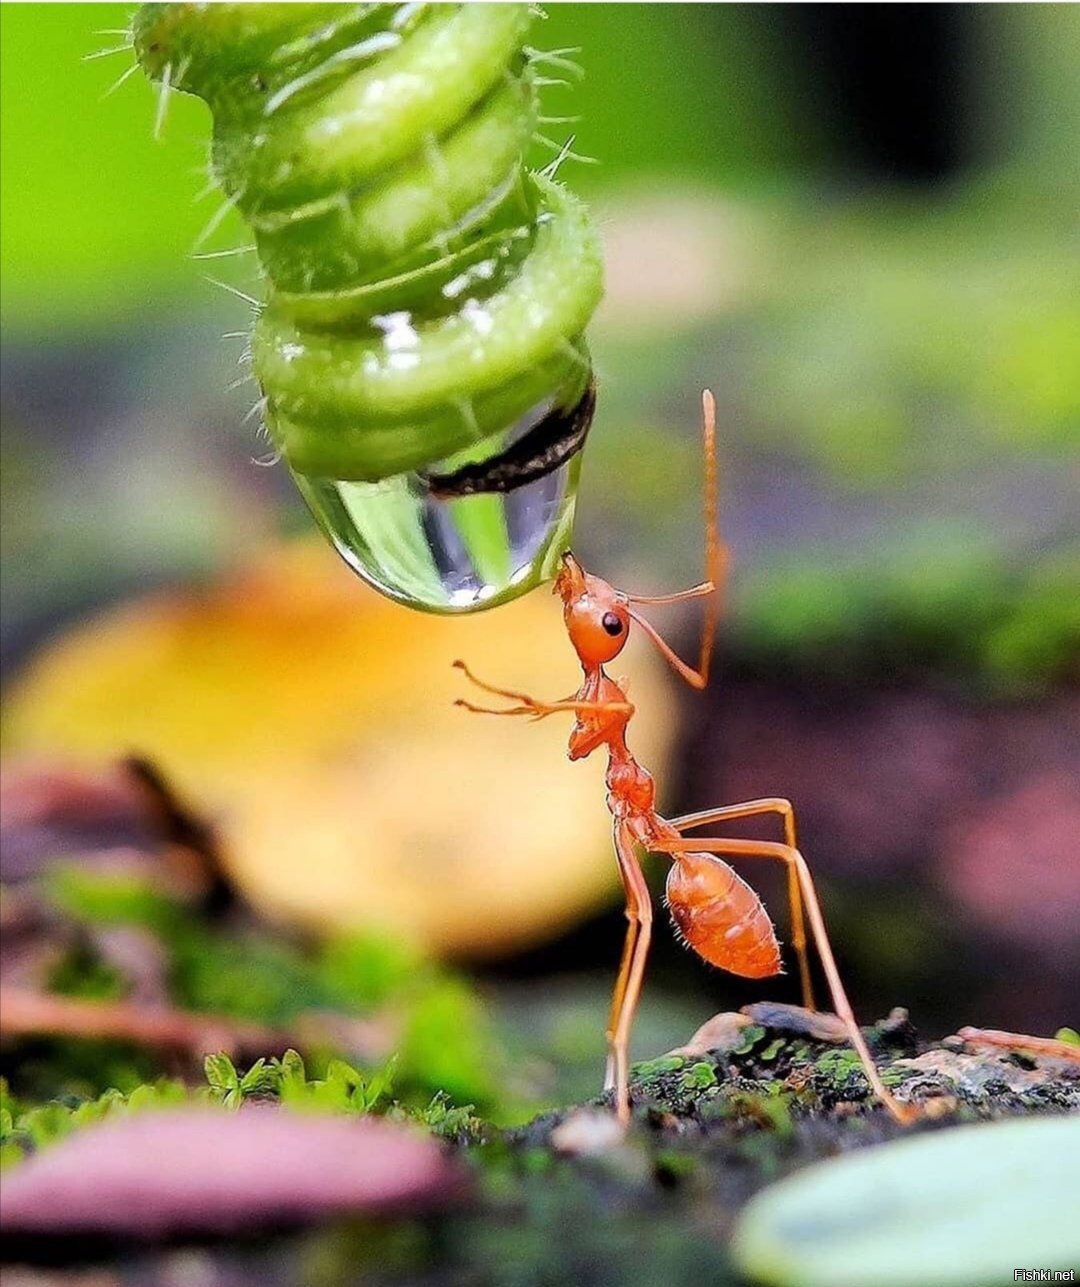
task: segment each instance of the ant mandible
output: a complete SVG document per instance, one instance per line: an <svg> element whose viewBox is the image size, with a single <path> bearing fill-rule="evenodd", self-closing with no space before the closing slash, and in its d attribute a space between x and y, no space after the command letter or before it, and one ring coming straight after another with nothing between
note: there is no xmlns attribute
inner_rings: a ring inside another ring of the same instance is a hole
<svg viewBox="0 0 1080 1287"><path fill-rule="evenodd" d="M676 672L696 690L706 686L728 556L718 532L714 397L707 389L702 396L705 472L706 580L688 589L663 596L632 596L585 572L571 553L565 553L553 590L562 600L565 625L585 675L581 687L569 698L549 703L480 681L461 660L454 663L481 690L517 703L497 710L460 700L456 704L476 713L544 718L561 711L577 716L569 740L569 758L577 761L602 746L608 747L607 802L614 824L614 847L626 895L627 932L607 1025L608 1054L604 1090L614 1090L617 1115L624 1124L630 1117L628 1045L651 938L652 902L635 850L666 855L673 861L666 884L666 900L680 938L705 961L739 976L764 979L783 971L775 930L758 896L721 857L767 858L786 864L793 947L797 956L804 1006L815 1009L807 951L806 921L821 959L836 1014L842 1021L875 1095L897 1120L907 1123L917 1114L910 1106L897 1101L884 1085L857 1024L839 976L810 872L797 846L793 808L787 799L765 798L666 819L655 811L655 782L626 747L626 730L635 709L626 694L626 681L615 682L604 669L624 648L633 621L645 632ZM677 656L634 605L660 605L701 598L706 601L698 664L694 669ZM777 815L783 824L784 843L718 837L688 838L683 833L708 824L765 814Z"/></svg>

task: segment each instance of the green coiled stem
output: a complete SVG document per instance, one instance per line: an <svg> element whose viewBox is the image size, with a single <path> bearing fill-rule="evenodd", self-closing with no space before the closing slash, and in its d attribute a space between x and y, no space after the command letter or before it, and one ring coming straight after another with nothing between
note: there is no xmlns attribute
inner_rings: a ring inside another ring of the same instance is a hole
<svg viewBox="0 0 1080 1287"><path fill-rule="evenodd" d="M536 126L537 90L524 41L531 17L528 5L313 4L150 4L138 11L134 26L135 50L148 75L205 99L214 117L213 173L252 227L269 291L253 336L253 362L265 398L267 427L294 472L310 477L373 481L409 473L467 452L547 401L570 408L582 397L590 376L583 333L602 292L598 239L582 205L553 180L526 170L525 153Z"/></svg>

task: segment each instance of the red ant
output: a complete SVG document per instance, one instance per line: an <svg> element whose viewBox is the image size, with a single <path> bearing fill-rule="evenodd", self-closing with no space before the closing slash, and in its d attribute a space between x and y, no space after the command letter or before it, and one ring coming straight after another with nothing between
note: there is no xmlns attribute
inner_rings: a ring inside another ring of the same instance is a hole
<svg viewBox="0 0 1080 1287"><path fill-rule="evenodd" d="M454 663L480 689L518 704L500 709L483 708L461 699L456 704L476 713L545 717L564 710L577 716L569 740L569 759L578 760L604 745L608 748L607 803L614 821L614 846L626 894L627 933L607 1026L608 1057L604 1090L614 1090L617 1115L624 1124L630 1117L628 1048L631 1026L641 990L651 934L652 906L635 847L672 858L665 897L679 935L703 960L739 976L762 979L782 972L779 945L771 922L758 896L720 856L773 859L787 865L793 948L797 955L804 1006L815 1009L807 952L807 920L823 966L836 1013L842 1020L874 1093L899 1122L912 1121L916 1110L897 1101L884 1085L857 1024L839 976L810 872L796 844L794 812L787 799L768 798L712 809L669 820L655 812L655 781L628 750L624 734L635 709L628 699L625 680L615 681L603 669L624 649L632 620L644 631L678 674L697 690L706 686L728 556L718 534L714 398L707 390L702 397L705 468L706 580L688 589L663 596L632 596L585 572L571 553L565 554L553 588L563 601L564 621L585 675L580 689L568 699L546 702L480 681L461 660ZM699 598L707 600L697 669L681 660L633 605L661 605ZM711 823L771 813L783 820L784 843L710 837L686 839L685 832Z"/></svg>

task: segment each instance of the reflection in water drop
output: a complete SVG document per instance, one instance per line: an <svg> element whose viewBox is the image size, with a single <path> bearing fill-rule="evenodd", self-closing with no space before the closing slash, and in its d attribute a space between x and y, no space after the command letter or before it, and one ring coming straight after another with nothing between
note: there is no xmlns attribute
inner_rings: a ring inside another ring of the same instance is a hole
<svg viewBox="0 0 1080 1287"><path fill-rule="evenodd" d="M545 420L551 404L547 402L508 430L503 430L423 475L415 472L373 482L346 481L294 474L295 481L323 530L352 569L380 591L411 606L444 613L468 612L505 601L554 576L559 557L569 547L581 457L579 449L553 468L511 488L460 495L433 494L431 475L448 475L469 465L499 458Z"/></svg>

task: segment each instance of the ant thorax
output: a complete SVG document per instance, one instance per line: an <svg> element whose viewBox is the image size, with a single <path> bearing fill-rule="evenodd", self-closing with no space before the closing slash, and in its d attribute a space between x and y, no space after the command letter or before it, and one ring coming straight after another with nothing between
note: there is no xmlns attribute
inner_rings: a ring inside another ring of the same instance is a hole
<svg viewBox="0 0 1080 1287"><path fill-rule="evenodd" d="M613 747L606 778L609 793L608 803L612 813L617 819L653 813L655 803L655 783L651 774L634 760L624 746L622 756Z"/></svg>

